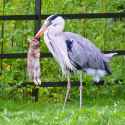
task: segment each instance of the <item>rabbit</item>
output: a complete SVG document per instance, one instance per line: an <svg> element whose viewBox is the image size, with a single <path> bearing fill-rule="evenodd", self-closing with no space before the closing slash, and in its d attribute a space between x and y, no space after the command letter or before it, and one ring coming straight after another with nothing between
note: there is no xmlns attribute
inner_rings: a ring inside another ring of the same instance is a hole
<svg viewBox="0 0 125 125"><path fill-rule="evenodd" d="M30 80L34 80L32 81L36 84L34 85L41 85L40 74L40 46L39 39L34 37L32 40L31 42L30 40L29 47L27 57L27 69Z"/></svg>

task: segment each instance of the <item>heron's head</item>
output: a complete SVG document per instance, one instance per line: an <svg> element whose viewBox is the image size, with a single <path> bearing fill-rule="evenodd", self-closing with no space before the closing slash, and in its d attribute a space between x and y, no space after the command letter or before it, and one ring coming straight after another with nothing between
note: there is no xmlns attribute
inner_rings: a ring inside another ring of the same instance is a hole
<svg viewBox="0 0 125 125"><path fill-rule="evenodd" d="M37 39L38 38L41 36L42 36L43 33L47 30L53 30L55 32L62 32L64 28L64 23L65 25L64 19L60 16L56 15L52 15L48 17L44 22L44 23L36 35Z"/></svg>

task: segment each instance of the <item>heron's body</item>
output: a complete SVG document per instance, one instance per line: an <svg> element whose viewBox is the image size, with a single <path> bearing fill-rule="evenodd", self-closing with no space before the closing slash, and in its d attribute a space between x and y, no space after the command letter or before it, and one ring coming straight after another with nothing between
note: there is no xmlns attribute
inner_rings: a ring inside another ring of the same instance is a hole
<svg viewBox="0 0 125 125"><path fill-rule="evenodd" d="M115 54L110 54L106 55L102 53L101 52L96 46L87 39L77 34L69 32L63 32L65 23L64 19L62 17L55 15L51 15L53 16L49 16L45 21L43 25L35 37L38 38L44 33L44 39L47 46L49 50L52 54L60 66L62 70L63 74L67 74L65 75L69 76L70 72L75 72L79 70L83 71L92 76L94 80L94 81L99 82L100 78L107 74L109 74L111 73L107 65L107 61ZM82 104L82 76L80 73L80 108ZM65 104L71 87L70 84L70 78L68 76L68 78L67 90L64 106Z"/></svg>
<svg viewBox="0 0 125 125"><path fill-rule="evenodd" d="M61 32L57 33L53 31L52 34L50 33L49 28L45 33L44 38L46 42L45 42L50 51L57 61L61 67L62 70L64 74L66 74L72 71L73 72L78 71L76 70L81 70L85 72L90 75L92 75L94 80L98 82L101 79L99 78L103 76L106 74L110 74L110 71L107 65L107 63L104 57L104 56L98 48L96 48L94 44L93 44L87 39L77 34L69 32Z"/></svg>

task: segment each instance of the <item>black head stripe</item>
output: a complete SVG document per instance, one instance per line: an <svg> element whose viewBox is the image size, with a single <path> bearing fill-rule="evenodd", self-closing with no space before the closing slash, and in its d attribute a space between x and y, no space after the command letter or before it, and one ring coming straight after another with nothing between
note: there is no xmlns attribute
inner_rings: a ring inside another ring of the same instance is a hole
<svg viewBox="0 0 125 125"><path fill-rule="evenodd" d="M47 19L50 21L51 21L58 17L58 15L54 15L50 16L51 17Z"/></svg>

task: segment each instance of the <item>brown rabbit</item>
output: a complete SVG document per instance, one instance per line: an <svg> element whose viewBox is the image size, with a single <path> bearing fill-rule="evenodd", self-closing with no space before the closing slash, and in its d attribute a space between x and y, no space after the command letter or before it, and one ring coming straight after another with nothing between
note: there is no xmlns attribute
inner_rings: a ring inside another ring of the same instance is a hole
<svg viewBox="0 0 125 125"><path fill-rule="evenodd" d="M29 44L29 48L27 58L27 69L29 76L30 79L34 81L33 82L37 85L40 85L41 84L40 75L40 44L38 38L34 37L36 38L33 38L31 42Z"/></svg>

